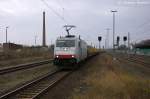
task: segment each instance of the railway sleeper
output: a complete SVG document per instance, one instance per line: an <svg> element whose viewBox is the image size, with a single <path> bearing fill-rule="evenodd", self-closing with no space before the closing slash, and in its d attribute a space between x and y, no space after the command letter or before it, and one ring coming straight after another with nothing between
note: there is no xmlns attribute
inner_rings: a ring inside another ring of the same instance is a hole
<svg viewBox="0 0 150 99"><path fill-rule="evenodd" d="M19 99L28 98L29 99L29 98L33 99L31 98L37 94L30 95L28 94L23 94L25 95L21 95L15 96L15 98L13 99Z"/></svg>
<svg viewBox="0 0 150 99"><path fill-rule="evenodd" d="M24 90L26 91L22 91L25 93L37 93L41 90Z"/></svg>

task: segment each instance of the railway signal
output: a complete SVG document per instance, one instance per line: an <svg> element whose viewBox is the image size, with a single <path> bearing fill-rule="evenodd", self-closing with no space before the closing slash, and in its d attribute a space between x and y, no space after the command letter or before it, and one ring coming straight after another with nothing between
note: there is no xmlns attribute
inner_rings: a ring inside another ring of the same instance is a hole
<svg viewBox="0 0 150 99"><path fill-rule="evenodd" d="M123 38L124 44L126 47L127 36L124 36Z"/></svg>
<svg viewBox="0 0 150 99"><path fill-rule="evenodd" d="M100 35L98 38L99 42L103 39L102 38Z"/></svg>
<svg viewBox="0 0 150 99"><path fill-rule="evenodd" d="M102 39L102 37L100 36L98 36L99 46L99 50L101 48L100 43Z"/></svg>
<svg viewBox="0 0 150 99"><path fill-rule="evenodd" d="M127 37L125 35L123 38L123 41L127 41Z"/></svg>
<svg viewBox="0 0 150 99"><path fill-rule="evenodd" d="M117 36L117 46L119 47L120 38L121 37Z"/></svg>
<svg viewBox="0 0 150 99"><path fill-rule="evenodd" d="M125 54L127 51L126 43L127 39L127 36L124 36L123 38L125 49Z"/></svg>

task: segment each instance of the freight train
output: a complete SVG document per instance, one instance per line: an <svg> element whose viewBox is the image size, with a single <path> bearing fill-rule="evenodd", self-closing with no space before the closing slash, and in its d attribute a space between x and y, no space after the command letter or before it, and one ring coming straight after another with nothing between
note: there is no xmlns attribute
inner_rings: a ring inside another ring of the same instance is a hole
<svg viewBox="0 0 150 99"><path fill-rule="evenodd" d="M86 59L87 57L87 45L85 41L80 38L80 37L81 36L77 37L73 35L68 35L64 37L58 37L54 46L54 64L61 68L71 68L78 65L75 65L82 61Z"/></svg>

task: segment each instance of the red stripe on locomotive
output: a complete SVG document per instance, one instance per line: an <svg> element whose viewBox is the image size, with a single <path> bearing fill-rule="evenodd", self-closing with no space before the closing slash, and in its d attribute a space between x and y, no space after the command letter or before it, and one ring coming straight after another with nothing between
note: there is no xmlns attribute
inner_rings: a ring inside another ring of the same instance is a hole
<svg viewBox="0 0 150 99"><path fill-rule="evenodd" d="M75 55L55 55L55 58L64 59L75 58L77 56Z"/></svg>

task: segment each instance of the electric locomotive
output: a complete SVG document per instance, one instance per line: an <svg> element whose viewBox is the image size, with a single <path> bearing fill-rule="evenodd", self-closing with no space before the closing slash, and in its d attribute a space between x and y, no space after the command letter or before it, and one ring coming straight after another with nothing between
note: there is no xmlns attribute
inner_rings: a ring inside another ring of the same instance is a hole
<svg viewBox="0 0 150 99"><path fill-rule="evenodd" d="M81 39L79 38L81 37L77 37L73 35L68 35L64 37L58 37L55 44L54 49L54 64L60 67L61 66L65 67L64 66L64 65L68 67L68 68L72 68L73 65L78 63L86 58L87 58L87 45L85 41Z"/></svg>
<svg viewBox="0 0 150 99"><path fill-rule="evenodd" d="M78 37L74 36L76 35L71 35L70 36L69 31L76 26L72 25L66 25L64 26L66 29L66 31L68 35L63 37L59 36L61 37L58 37L54 46L54 64L58 66L59 67L63 68L68 67L66 68L71 68L71 69L77 66L79 65L75 65L73 64L78 64L79 62L85 60L83 59L87 58L87 45L85 41L80 38L80 36Z"/></svg>

